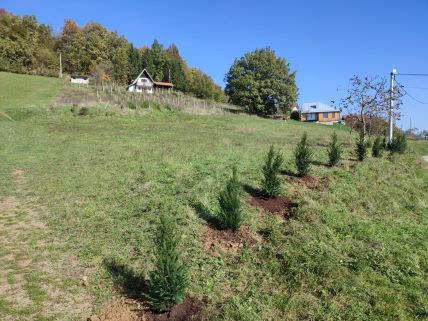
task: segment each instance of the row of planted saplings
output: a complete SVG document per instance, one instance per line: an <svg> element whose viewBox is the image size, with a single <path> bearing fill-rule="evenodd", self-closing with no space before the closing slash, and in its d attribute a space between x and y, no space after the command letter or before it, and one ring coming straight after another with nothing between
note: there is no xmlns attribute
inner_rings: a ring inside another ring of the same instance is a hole
<svg viewBox="0 0 428 321"><path fill-rule="evenodd" d="M355 153L359 161L363 161L367 157L368 149L371 145L372 151L372 156L378 158L382 157L383 151L388 151L392 154L397 153L403 154L407 148L407 143L406 136L400 132L396 132L393 138L391 143L387 143L386 137L376 136L373 143L365 138L364 130L359 131L359 136L356 142Z"/></svg>
<svg viewBox="0 0 428 321"><path fill-rule="evenodd" d="M167 311L184 300L186 288L189 282L189 276L186 267L180 261L178 246L179 238L176 231L175 224L172 218L163 212L160 216L160 224L154 238L155 248L155 268L150 274L147 289L144 295L152 310L159 312ZM219 210L215 216L220 229L229 229L236 232L242 224L241 205L240 195L242 188L237 176L237 168L233 166L231 178L226 183L225 187L218 196ZM281 188L281 179L279 175L283 162L282 154L271 146L266 156L262 170L263 174L262 185L263 192L266 197L275 198L279 196ZM307 143L307 137L306 132L296 147L294 155L298 176L304 176L308 174L312 160L313 154ZM341 149L337 141L337 137L335 133L328 149L328 153L331 166L335 165L340 161Z"/></svg>
<svg viewBox="0 0 428 321"><path fill-rule="evenodd" d="M180 261L178 246L179 240L173 219L165 213L160 214L160 224L154 240L156 246L155 251L156 260L154 269L150 274L147 290L144 296L154 311L162 312L167 311L183 301L189 280L187 269ZM241 191L241 185L238 179L237 168L233 167L231 178L227 181L225 187L218 196L219 210L216 217L220 229L229 229L236 232L242 224L241 205L240 195ZM271 146L265 158L264 166L262 166L263 178L261 182L264 195L269 198L277 198L281 191L281 180L280 173L283 162L282 154ZM309 173L313 160L313 152L308 144L305 132L294 150L294 160L298 176L303 177ZM329 165L334 168L341 160L343 152L342 146L338 142L336 133L334 133L326 149ZM367 143L361 134L356 143L355 150L357 157L361 162L367 155ZM373 144L372 153L374 157L380 157L382 148L381 139L377 138ZM397 144L402 144L403 136L399 136Z"/></svg>

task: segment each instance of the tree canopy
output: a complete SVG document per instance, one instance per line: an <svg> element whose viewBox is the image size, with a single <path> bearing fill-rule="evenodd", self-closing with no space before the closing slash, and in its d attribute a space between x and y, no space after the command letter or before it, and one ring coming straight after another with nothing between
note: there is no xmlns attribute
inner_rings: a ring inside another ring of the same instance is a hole
<svg viewBox="0 0 428 321"><path fill-rule="evenodd" d="M293 105L297 100L298 94L295 78L296 71L291 72L290 67L284 58L277 57L274 51L269 48L263 48L247 53L242 57L235 60L225 78L226 84L225 91L232 103L246 108L250 113L261 114L272 114L280 110L284 112L290 112Z"/></svg>
<svg viewBox="0 0 428 321"><path fill-rule="evenodd" d="M34 16L15 16L0 8L0 70L21 73L27 73L52 76L59 75L59 53L61 52L64 72L70 74L81 74L92 75L96 81L112 81L124 85L132 81L145 67L156 81L166 81L175 83L175 89L198 97L220 101L226 100L222 89L206 74L202 70L195 68L190 68L180 54L178 47L174 43L166 48L155 39L150 47L136 48L125 38L95 22L90 22L80 28L72 19L65 20L62 30L58 35L54 35L51 28L46 25L38 23Z"/></svg>

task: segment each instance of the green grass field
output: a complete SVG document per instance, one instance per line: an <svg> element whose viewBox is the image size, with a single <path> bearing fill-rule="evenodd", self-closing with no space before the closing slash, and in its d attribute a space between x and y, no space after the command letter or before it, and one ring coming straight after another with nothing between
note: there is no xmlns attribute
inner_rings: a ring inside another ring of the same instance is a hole
<svg viewBox="0 0 428 321"><path fill-rule="evenodd" d="M159 213L166 210L175 216L182 239L182 253L191 275L189 295L205 299L204 310L208 320L422 320L428 317L428 168L420 157L428 152L428 142L411 142L408 153L357 163L348 146L348 132L338 127L293 122L273 121L245 115L201 116L170 111L154 111L146 115L106 116L96 113L85 117L73 116L68 107L43 112L43 117L37 117L37 111L17 121L0 119L0 290L0 320L84 320L103 303L130 290L126 287L130 270L144 278L152 266L152 239ZM316 157L311 174L328 182L312 190L284 175L282 192L300 206L288 221L245 204L251 194L243 193L245 224L256 242L242 247L237 253L220 251L218 256L204 248L202 234L207 225L201 210L215 212L217 205L216 198L230 174L233 165L237 165L240 179L248 190L260 188L262 160L271 143L280 149L285 159L284 172L294 172L293 149L303 132L307 132ZM0 110L15 116L14 108L47 105L62 84L54 79L0 73ZM345 146L345 159L340 167L332 169L323 165L327 162L325 148L334 129ZM15 94L22 81L29 84L24 96ZM80 280L83 275L88 275L89 286L81 286Z"/></svg>
<svg viewBox="0 0 428 321"><path fill-rule="evenodd" d="M40 107L47 107L48 103L55 97L59 89L63 83L63 81L56 78L52 78L37 76L32 76L0 72L0 120L5 118L9 119L11 118L17 120L23 118L30 117L40 112Z"/></svg>

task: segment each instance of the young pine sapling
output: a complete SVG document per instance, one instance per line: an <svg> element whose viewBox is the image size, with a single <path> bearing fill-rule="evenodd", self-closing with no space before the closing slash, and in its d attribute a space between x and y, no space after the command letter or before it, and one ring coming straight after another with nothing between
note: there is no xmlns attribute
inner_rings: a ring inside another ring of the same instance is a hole
<svg viewBox="0 0 428 321"><path fill-rule="evenodd" d="M241 187L237 177L237 172L236 167L233 167L232 172L232 176L227 182L224 190L220 194L218 199L220 207L220 210L217 216L217 219L221 228L226 229L231 229L234 231L238 230L242 222L241 208L240 197L240 191Z"/></svg>
<svg viewBox="0 0 428 321"><path fill-rule="evenodd" d="M148 291L144 295L148 302L152 310L159 312L168 311L175 305L182 303L184 299L186 288L188 284L188 276L186 267L180 261L180 255L178 247L179 243L179 239L176 231L176 227L171 217L164 213L160 214L160 224L157 231L155 239L155 266L154 270L150 273L150 277L148 283Z"/></svg>
<svg viewBox="0 0 428 321"><path fill-rule="evenodd" d="M341 159L341 157L343 150L341 146L337 141L337 135L335 131L334 133L328 147L327 151L328 153L329 163L332 167L337 165Z"/></svg>
<svg viewBox="0 0 428 321"><path fill-rule="evenodd" d="M262 168L263 173L264 177L262 183L264 193L269 197L273 198L277 197L280 193L281 183L280 179L278 175L283 162L282 156L279 151L277 152L272 145L266 157L265 162Z"/></svg>
<svg viewBox="0 0 428 321"><path fill-rule="evenodd" d="M307 141L307 136L306 131L303 135L294 152L295 159L295 163L297 170L298 175L302 177L308 174L310 170L313 156L313 152L312 151L309 147Z"/></svg>

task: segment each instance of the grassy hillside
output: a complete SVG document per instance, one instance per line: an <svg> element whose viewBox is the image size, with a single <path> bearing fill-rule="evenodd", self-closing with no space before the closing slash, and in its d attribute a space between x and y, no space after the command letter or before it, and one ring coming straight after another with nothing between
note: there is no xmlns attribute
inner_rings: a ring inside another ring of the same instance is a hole
<svg viewBox="0 0 428 321"><path fill-rule="evenodd" d="M8 227L0 232L1 265L0 284L9 285L0 295L0 320L9 314L18 319L50 319L85 318L90 308L81 302L88 302L96 306L115 295L132 293L135 274L145 277L152 266L152 238L159 213L166 210L176 217L182 238L182 252L191 274L190 295L204 299L204 309L209 320L414 320L428 318L428 175L427 165L421 161L421 153L427 153L427 142L410 142L410 151L406 154L356 163L348 146L348 133L340 128L313 124L276 121L241 115L204 116L157 110L144 116L73 116L67 107L42 118L0 122L0 181L0 197L4 210L5 199L15 197L21 210L13 217L9 209ZM252 240L235 251L212 250L206 237L207 217L216 210L218 193L223 187L232 166L236 164L245 190L242 199L245 203L260 186L261 166L270 144L280 148L285 158L282 193L300 205L292 217L285 220L244 203L245 229ZM315 186L306 186L291 175L295 170L292 160L293 149L303 132L307 132L317 160L311 171L319 183ZM21 209L29 206L40 215L44 227L23 233L20 244L6 241L12 226L21 220L31 220ZM334 129L346 148L345 159L339 168L326 167L325 147ZM61 304L52 304L56 297L52 288L63 292ZM24 267L12 257L30 258L31 262ZM81 275L89 275L89 286L79 286ZM13 289L19 283L25 295L17 296ZM31 105L32 101L22 99L20 104Z"/></svg>
<svg viewBox="0 0 428 321"><path fill-rule="evenodd" d="M0 120L7 118L20 119L24 117L28 117L34 114L36 109L41 106L46 107L47 105L57 93L63 82L61 79L37 76L32 76L2 72L0 72Z"/></svg>

